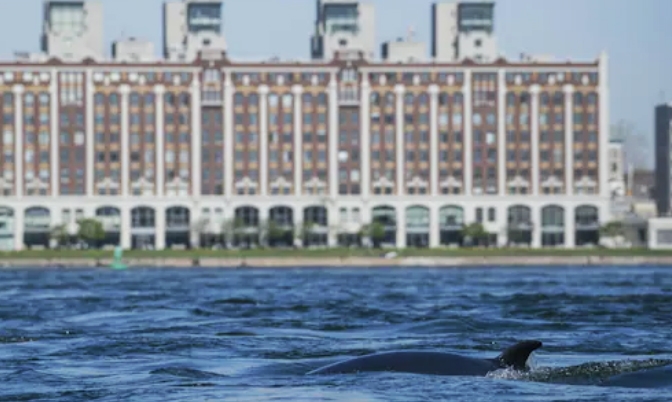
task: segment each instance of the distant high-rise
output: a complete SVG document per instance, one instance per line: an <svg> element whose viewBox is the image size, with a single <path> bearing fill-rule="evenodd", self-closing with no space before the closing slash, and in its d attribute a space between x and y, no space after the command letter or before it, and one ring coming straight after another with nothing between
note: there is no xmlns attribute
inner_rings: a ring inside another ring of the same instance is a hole
<svg viewBox="0 0 672 402"><path fill-rule="evenodd" d="M335 53L341 51L350 51L361 52L366 60L375 58L376 45L375 38L375 19L374 8L372 4L361 3L357 0L317 0L317 13L315 25L315 32L311 39L311 57L316 60L332 59Z"/></svg>
<svg viewBox="0 0 672 402"><path fill-rule="evenodd" d="M199 52L208 50L221 51L226 51L226 42L222 27L222 2L218 0L183 0L164 3L163 16L163 51L165 59L173 61L190 61L195 59Z"/></svg>
<svg viewBox="0 0 672 402"><path fill-rule="evenodd" d="M494 2L486 2L469 3L459 2L436 3L432 5L431 17L432 31L431 29L432 55L437 62L454 62L468 58L478 62L492 62L498 57L496 39L494 32Z"/></svg>
<svg viewBox="0 0 672 402"><path fill-rule="evenodd" d="M655 109L655 198L659 216L669 215L670 211L670 196L672 175L671 154L672 150L671 146L672 128L672 103L659 105Z"/></svg>
<svg viewBox="0 0 672 402"><path fill-rule="evenodd" d="M103 35L103 9L100 1L47 0L44 4L42 50L48 57L55 57L67 61L80 61L86 58L97 60L103 59L105 55Z"/></svg>

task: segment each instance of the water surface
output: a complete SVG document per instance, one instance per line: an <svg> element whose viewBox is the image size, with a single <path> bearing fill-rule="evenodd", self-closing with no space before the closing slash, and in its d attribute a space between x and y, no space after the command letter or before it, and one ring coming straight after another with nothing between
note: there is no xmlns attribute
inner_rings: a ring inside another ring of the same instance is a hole
<svg viewBox="0 0 672 402"><path fill-rule="evenodd" d="M672 269L647 267L557 267L541 268L283 269L133 269L122 272L102 269L0 270L0 401L109 401L128 400L151 401L221 400L252 401L427 401L431 400L498 401L643 401L668 401L672 391ZM447 377L389 373L305 377L307 371L345 357L396 349L432 349L490 358L520 339L540 339L545 346L535 354L531 373L496 372L484 377Z"/></svg>

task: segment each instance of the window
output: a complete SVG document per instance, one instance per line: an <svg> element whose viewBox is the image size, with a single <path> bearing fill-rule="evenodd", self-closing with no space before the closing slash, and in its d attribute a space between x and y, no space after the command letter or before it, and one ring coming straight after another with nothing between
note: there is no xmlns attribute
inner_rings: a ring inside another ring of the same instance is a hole
<svg viewBox="0 0 672 402"><path fill-rule="evenodd" d="M482 223L483 221L483 208L479 208L481 207L477 208L476 209L476 220L478 223Z"/></svg>

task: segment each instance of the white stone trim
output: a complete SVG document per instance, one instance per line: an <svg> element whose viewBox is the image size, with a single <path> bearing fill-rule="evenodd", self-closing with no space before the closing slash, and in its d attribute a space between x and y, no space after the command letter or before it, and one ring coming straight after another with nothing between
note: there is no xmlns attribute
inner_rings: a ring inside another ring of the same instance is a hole
<svg viewBox="0 0 672 402"><path fill-rule="evenodd" d="M531 167L532 195L539 195L539 171L540 167L539 140L539 116L540 86L535 84L530 88L531 106L530 110L531 126L530 134L531 142Z"/></svg>
<svg viewBox="0 0 672 402"><path fill-rule="evenodd" d="M25 159L23 143L24 136L23 105L23 96L25 89L23 85L14 85L12 90L14 95L14 131L15 139L14 143L15 147L14 151L15 175L14 184L15 182L15 190L17 197L23 197L24 193L24 157Z"/></svg>
<svg viewBox="0 0 672 402"><path fill-rule="evenodd" d="M329 121L328 136L328 170L329 194L332 199L338 198L338 157L339 115L338 84L336 73L332 73L328 91L329 106L328 123Z"/></svg>
<svg viewBox="0 0 672 402"><path fill-rule="evenodd" d="M436 85L430 85L428 90L430 101L430 151L429 149L430 157L430 194L433 196L437 196L440 194L438 181L439 181L439 149L438 114L438 107L439 87Z"/></svg>
<svg viewBox="0 0 672 402"><path fill-rule="evenodd" d="M303 130L303 101L302 97L303 91L303 87L299 85L292 86L292 92L294 97L293 134L293 160L292 162L294 170L293 185L295 195L300 195L303 191L302 185L303 179L303 140L302 136ZM281 153L286 151L281 150ZM311 107L315 107L313 104Z"/></svg>
<svg viewBox="0 0 672 402"><path fill-rule="evenodd" d="M191 182L192 194L201 194L201 171L202 159L201 155L202 147L202 139L201 92L201 85L198 79L198 74L195 74L191 85L190 96L191 100L191 153L190 157L191 163Z"/></svg>
<svg viewBox="0 0 672 402"><path fill-rule="evenodd" d="M126 85L119 86L121 117L121 134L120 132L121 140L121 179L122 187L121 192L122 196L127 197L129 196L129 172L130 166L129 143L129 99L130 87Z"/></svg>
<svg viewBox="0 0 672 402"><path fill-rule="evenodd" d="M164 138L165 106L164 97L166 90L165 85L157 85L154 87L155 107L155 154L156 170L155 174L156 182L156 195L162 197L165 193L165 149Z"/></svg>
<svg viewBox="0 0 672 402"><path fill-rule="evenodd" d="M224 190L225 199L230 199L233 195L234 167L235 167L234 158L234 107L233 103L235 90L231 76L231 72L227 71L225 75L223 111L224 133Z"/></svg>
<svg viewBox="0 0 672 402"><path fill-rule="evenodd" d="M258 175L260 184L258 190L259 194L263 196L267 195L268 179L268 162L267 158L268 150L268 100L269 86L263 85L258 87L259 103L259 146L258 161L257 165L259 169Z"/></svg>
<svg viewBox="0 0 672 402"><path fill-rule="evenodd" d="M473 148L472 117L472 73L470 69L465 69L463 74L464 82L462 90L464 106L463 107L463 149L464 154L463 158L464 192L464 196L470 196L472 193L473 179Z"/></svg>
<svg viewBox="0 0 672 402"><path fill-rule="evenodd" d="M406 194L405 187L405 158L404 135L404 102L405 86L398 84L394 87L395 97L395 119L396 159L395 163L396 167L396 194L397 196Z"/></svg>
<svg viewBox="0 0 672 402"><path fill-rule="evenodd" d="M60 168L59 147L60 143L59 116L59 98L58 75L58 70L56 69L51 70L50 92L50 163L51 185L52 197L57 198L60 192ZM95 176L95 169L89 169L94 171ZM90 171L87 175L91 175Z"/></svg>
<svg viewBox="0 0 672 402"><path fill-rule="evenodd" d="M574 193L574 154L573 117L573 99L574 87L570 85L563 86L565 109L564 124L565 134L565 183L565 194L572 196Z"/></svg>
<svg viewBox="0 0 672 402"><path fill-rule="evenodd" d="M86 181L85 190L85 194L90 197L94 197L95 165L95 103L94 105L95 86L93 82L93 73L91 69L87 69L85 73L85 110L86 116L85 120L86 154L86 163L87 169L85 169Z"/></svg>
<svg viewBox="0 0 672 402"><path fill-rule="evenodd" d="M498 192L501 197L507 195L506 176L507 141L506 124L506 115L507 111L506 98L507 93L506 78L506 70L500 69L498 72L498 88L497 111L497 132L498 154L498 183L499 187Z"/></svg>
<svg viewBox="0 0 672 402"><path fill-rule="evenodd" d="M360 131L361 135L360 140L361 184L361 196L365 198L369 198L371 187L371 168L370 164L371 154L370 125L370 107L371 87L367 74L362 74L360 109Z"/></svg>

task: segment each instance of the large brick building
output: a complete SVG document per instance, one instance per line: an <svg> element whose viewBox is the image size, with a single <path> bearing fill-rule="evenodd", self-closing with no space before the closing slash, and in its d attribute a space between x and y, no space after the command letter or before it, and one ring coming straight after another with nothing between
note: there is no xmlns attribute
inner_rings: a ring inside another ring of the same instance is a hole
<svg viewBox="0 0 672 402"><path fill-rule="evenodd" d="M97 217L104 222L110 244L135 247L188 244L197 225L202 234L222 232L225 222L236 221L238 232L254 239L261 223L271 221L283 228L310 224L309 243L330 244L356 239L362 226L375 220L385 225L387 242L402 246L438 246L461 242L461 225L480 221L498 244L528 243L535 247L596 243L600 221L608 219L610 192L608 185L608 88L606 55L589 62L508 61L503 58L478 63L469 58L448 62L434 59L401 63L370 59L363 50L340 50L322 60L306 62L240 62L229 59L223 49L203 49L194 60L145 62L98 60L91 55L77 61L51 55L40 61L8 61L0 63L0 167L0 248L13 249L48 244L50 227L64 222L74 231L79 217Z"/></svg>

